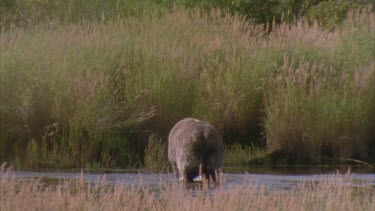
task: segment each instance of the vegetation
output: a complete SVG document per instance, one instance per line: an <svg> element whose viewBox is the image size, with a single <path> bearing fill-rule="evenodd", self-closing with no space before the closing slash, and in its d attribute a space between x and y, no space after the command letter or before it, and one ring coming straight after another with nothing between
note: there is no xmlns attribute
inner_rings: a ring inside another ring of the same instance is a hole
<svg viewBox="0 0 375 211"><path fill-rule="evenodd" d="M240 144L236 143L232 145L227 145L225 151L225 155L224 166L236 166L240 165L244 166L249 164L250 162L254 161L259 160L268 156L270 155L264 150L259 148L260 147L248 146L241 146ZM266 162L262 162L263 165Z"/></svg>
<svg viewBox="0 0 375 211"><path fill-rule="evenodd" d="M93 0L81 0L77 1L73 0L64 0L60 1L48 0L4 0L0 2L0 10L1 14L0 19L2 28L27 27L32 27L37 24L44 23L54 24L55 23L63 24L89 22L105 22L130 16L138 16L140 17L152 10L156 9L155 1L151 0Z"/></svg>
<svg viewBox="0 0 375 211"><path fill-rule="evenodd" d="M273 23L289 22L290 23L302 20L307 20L311 22L317 21L322 26L332 29L336 28L346 17L347 11L362 8L375 2L374 0L265 0L261 1L257 0L158 0L97 0L93 1L87 0L65 0L61 1L47 0L3 0L0 4L1 17L0 17L1 27L9 27L30 26L43 22L77 23L86 21L103 22L110 20L119 19L130 16L135 17L141 17L146 15L150 12L164 8L171 9L175 7L199 8L207 12L218 9L226 13L243 17L257 24L268 25L270 30Z"/></svg>
<svg viewBox="0 0 375 211"><path fill-rule="evenodd" d="M106 168L147 165L152 169L154 157L164 152L168 131L178 120L190 116L205 120L216 126L223 135L227 148L236 143L265 150L269 153L278 153L288 162L294 161L319 163L321 156L332 158L349 158L371 161L375 161L375 52L374 25L375 17L372 6L350 12L340 26L327 29L321 27L319 20L299 18L292 25L287 21L278 23L271 30L232 13L222 12L211 8L210 12L169 6L171 1L93 1L65 1L70 4L61 5L57 1L41 0L1 1L0 72L0 160L18 162L22 167L43 168L55 167L61 168L101 166ZM160 137L161 141L152 142L146 150L151 135ZM229 151L229 157L237 153Z"/></svg>
<svg viewBox="0 0 375 211"><path fill-rule="evenodd" d="M167 155L168 153L167 148L167 144L166 144L161 140L163 139L158 139L157 140L155 136L150 136L147 147L146 146L144 160L144 165L146 170L152 172L167 172L169 169L169 164Z"/></svg>
<svg viewBox="0 0 375 211"><path fill-rule="evenodd" d="M118 184L114 186L107 186L104 179L93 184L84 182L84 175L76 179L60 181L49 185L42 178L38 180L18 179L6 175L0 178L0 209L5 210L111 210L156 210L197 210L201 209L208 210L372 210L375 206L374 188L359 182L357 187L349 186L346 180L350 179L350 175L333 175L325 176L316 181L300 182L293 190L277 191L265 186L260 187L252 184L245 184L229 189L225 189L220 187L210 188L206 184L194 186L190 189L182 187L176 182L161 184L159 190L146 187L129 187L123 184Z"/></svg>
<svg viewBox="0 0 375 211"><path fill-rule="evenodd" d="M273 23L289 22L290 23L302 20L306 20L312 22L317 21L320 25L330 29L332 29L341 24L341 23L346 17L347 12L352 9L362 8L367 5L374 3L374 0L292 0L265 0L261 1L257 0L237 0L233 1L225 0L183 0L173 1L170 2L177 2L180 4L190 7L198 7L207 10L211 10L214 8L219 8L232 14L241 16L254 22L254 23L268 25L270 30Z"/></svg>

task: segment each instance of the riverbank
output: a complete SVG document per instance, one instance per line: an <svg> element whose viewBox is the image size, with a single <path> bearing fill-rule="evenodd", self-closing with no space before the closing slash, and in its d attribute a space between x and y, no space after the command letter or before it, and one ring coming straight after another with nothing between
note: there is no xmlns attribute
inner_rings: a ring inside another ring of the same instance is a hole
<svg viewBox="0 0 375 211"><path fill-rule="evenodd" d="M125 168L130 166L160 169L167 167L166 146L168 132L176 122L185 117L193 117L207 121L216 127L222 135L227 151L226 162L251 162L253 154L267 155L282 152L275 162L320 164L322 157L332 160L342 158L371 162L375 161L375 102L374 27L375 17L373 9L369 8L348 13L347 18L337 29L327 30L316 24L300 20L292 24L280 23L271 31L240 17L218 12L204 13L199 10L189 10L182 8L150 10L147 14L100 21L75 22L41 21L25 26L13 25L1 31L0 42L1 59L0 76L0 160L23 168Z"/></svg>

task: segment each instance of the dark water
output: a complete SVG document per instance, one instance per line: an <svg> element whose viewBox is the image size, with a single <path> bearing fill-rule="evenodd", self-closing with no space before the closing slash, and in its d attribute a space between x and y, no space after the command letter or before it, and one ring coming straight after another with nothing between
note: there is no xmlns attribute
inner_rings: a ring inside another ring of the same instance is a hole
<svg viewBox="0 0 375 211"><path fill-rule="evenodd" d="M258 187L265 186L273 190L287 191L293 189L298 183L306 181L311 182L329 179L329 177L334 175L343 179L346 184L353 186L367 186L375 188L375 173L371 172L364 173L363 171L351 171L349 176L347 176L347 170L343 171L335 170L321 170L307 171L298 170L291 171L287 169L280 169L267 174L265 170L253 169L253 173L249 170L237 170L237 171L221 174L221 186L225 189L231 189L239 186L250 185L253 187ZM138 173L126 171L118 172L108 172L94 173L90 172L72 171L15 171L11 173L13 177L18 178L36 179L39 178L47 178L46 181L51 181L57 183L59 180L79 178L83 175L85 182L90 183L106 181L104 182L109 185L123 184L131 186L137 186L148 187L157 189L160 188L160 184L167 184L176 181L174 174L162 174ZM0 176L1 177L5 176L3 172ZM239 173L241 172L250 172L248 173Z"/></svg>

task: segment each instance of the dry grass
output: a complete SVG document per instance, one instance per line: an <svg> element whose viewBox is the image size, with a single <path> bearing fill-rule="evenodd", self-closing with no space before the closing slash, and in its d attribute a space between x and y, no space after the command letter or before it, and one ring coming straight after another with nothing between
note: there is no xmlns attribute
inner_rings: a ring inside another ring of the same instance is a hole
<svg viewBox="0 0 375 211"><path fill-rule="evenodd" d="M350 186L346 182L350 175L342 175L336 174L325 176L314 182L301 182L294 189L286 191L273 190L266 186L257 186L253 184L244 184L231 189L226 189L219 187L197 186L193 189L186 188L176 182L161 184L158 191L144 187L131 187L120 184L113 186L107 186L104 179L93 184L84 183L83 174L80 178L69 180L62 180L58 185L47 185L40 180L16 179L12 177L10 172L2 172L0 180L0 210L7 210L172 210L299 210L373 210L375 206L375 188L364 184L354 187Z"/></svg>

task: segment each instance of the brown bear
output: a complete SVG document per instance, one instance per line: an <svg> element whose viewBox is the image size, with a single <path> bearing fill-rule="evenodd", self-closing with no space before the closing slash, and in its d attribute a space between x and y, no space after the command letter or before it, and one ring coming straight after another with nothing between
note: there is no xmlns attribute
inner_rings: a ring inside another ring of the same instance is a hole
<svg viewBox="0 0 375 211"><path fill-rule="evenodd" d="M209 123L192 118L186 118L178 122L171 130L168 139L168 158L172 165L173 169L176 173L177 178L192 183L197 176L204 176L208 181L211 177L216 183L216 174L222 169L224 157L224 147L221 135L219 133L216 128L209 124Z"/></svg>

